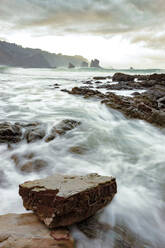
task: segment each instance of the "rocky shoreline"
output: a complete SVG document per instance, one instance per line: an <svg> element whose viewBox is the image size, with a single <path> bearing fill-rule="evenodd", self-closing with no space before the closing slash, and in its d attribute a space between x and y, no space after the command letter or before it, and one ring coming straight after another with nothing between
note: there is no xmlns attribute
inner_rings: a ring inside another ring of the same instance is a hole
<svg viewBox="0 0 165 248"><path fill-rule="evenodd" d="M90 174L85 176L65 175L56 174L45 179L25 182L19 186L19 193L23 200L24 207L28 210L32 210L35 213L19 214L9 214L0 216L0 247L5 248L9 247L16 248L45 248L58 247L72 248L76 247L76 239L73 234L72 229L74 225L89 239L95 239L99 238L103 239L106 232L112 236L113 248L143 248L142 243L131 232L118 223L113 227L108 223L101 223L97 218L97 213L110 203L117 192L117 187L115 178L111 177L105 177L95 174ZM55 89L60 89L65 92L74 95L79 95L86 99L91 98L95 98L106 106L119 111L129 118L137 119L146 121L160 128L165 128L165 74L139 75L130 75L119 73L115 73L113 77L109 76L96 76L89 80L82 82L81 86L70 89L61 89L59 85L55 83ZM55 125L49 131L44 123L35 122L29 123L16 123L4 122L0 123L0 144L6 144L7 149L12 152L11 161L16 168L21 173L37 173L43 170L49 166L47 161L38 158L34 152L20 152L16 149L18 145L25 144L30 144L41 141L47 143L54 141L59 137L65 136L69 132L81 126L81 121L70 119L65 119ZM69 152L81 155L86 152L85 148L78 146L70 146ZM1 171L0 182L0 187L6 188L8 184L6 177L5 172ZM135 92L130 96L126 96L118 95L112 92L113 90L118 91L126 90ZM140 93L138 90L145 91Z"/></svg>
<svg viewBox="0 0 165 248"><path fill-rule="evenodd" d="M86 98L94 97L99 99L102 104L103 102L107 106L123 113L126 117L131 118L137 119L144 120L159 127L165 127L165 74L139 75L130 75L119 73L115 73L112 78L112 82L108 82L104 83L104 79L110 79L110 76L104 77L95 77L89 81L83 82L86 86L75 87L70 90L62 89L62 91L75 95L80 95ZM134 90L135 92L131 96L123 96L115 94L110 90ZM96 90L90 88L95 84L99 85ZM137 90L143 90L146 92L140 93L135 91ZM99 89L103 89L107 92L102 93ZM101 81L95 81L97 80L103 80Z"/></svg>

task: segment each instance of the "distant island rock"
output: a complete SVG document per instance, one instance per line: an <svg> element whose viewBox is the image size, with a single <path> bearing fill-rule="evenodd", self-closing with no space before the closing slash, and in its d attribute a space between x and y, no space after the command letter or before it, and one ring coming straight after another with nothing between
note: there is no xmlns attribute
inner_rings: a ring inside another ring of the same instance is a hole
<svg viewBox="0 0 165 248"><path fill-rule="evenodd" d="M84 61L83 61L81 65L81 67L88 67L88 63Z"/></svg>
<svg viewBox="0 0 165 248"><path fill-rule="evenodd" d="M69 69L74 68L75 68L75 64L74 66L73 64L69 62L68 67Z"/></svg>
<svg viewBox="0 0 165 248"><path fill-rule="evenodd" d="M5 65L14 67L33 68L49 68L64 67L68 67L69 63L79 67L81 66L83 62L88 62L88 60L81 56L77 55L73 56L69 56L60 54L51 53L37 49L27 48L23 48L22 46L14 44L15 43L10 43L3 41L0 40L0 65Z"/></svg>
<svg viewBox="0 0 165 248"><path fill-rule="evenodd" d="M100 61L97 59L93 59L95 60L91 60L90 67L101 68L100 65Z"/></svg>

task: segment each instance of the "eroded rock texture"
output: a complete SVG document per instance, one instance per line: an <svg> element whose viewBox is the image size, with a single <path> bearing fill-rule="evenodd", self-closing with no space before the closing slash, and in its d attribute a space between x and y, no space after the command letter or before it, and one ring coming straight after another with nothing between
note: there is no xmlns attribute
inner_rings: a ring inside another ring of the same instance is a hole
<svg viewBox="0 0 165 248"><path fill-rule="evenodd" d="M77 222L79 222L95 214L99 210L111 202L117 190L115 178L101 176L97 174L91 174L84 176L65 176L56 174L56 175L51 176L44 179L26 182L19 186L19 193L22 197L24 206L27 210L33 210L44 223L50 228L61 226L67 226Z"/></svg>
<svg viewBox="0 0 165 248"><path fill-rule="evenodd" d="M9 214L0 216L0 248L56 248L62 248L60 247L69 248L73 248L74 244L73 240L70 235L68 229L58 229L50 231L43 223L41 223L35 215L31 213L26 214Z"/></svg>
<svg viewBox="0 0 165 248"><path fill-rule="evenodd" d="M16 124L12 124L8 122L2 122L4 123L0 123L0 143L16 143L22 140L21 139L22 134L20 126Z"/></svg>

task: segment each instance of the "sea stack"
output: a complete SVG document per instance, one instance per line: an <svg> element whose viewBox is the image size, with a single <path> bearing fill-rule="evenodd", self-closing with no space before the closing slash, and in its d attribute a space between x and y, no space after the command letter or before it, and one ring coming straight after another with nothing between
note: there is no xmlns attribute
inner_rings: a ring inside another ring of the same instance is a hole
<svg viewBox="0 0 165 248"><path fill-rule="evenodd" d="M97 59L93 59L95 60L91 60L91 62L90 67L101 68L100 65L100 61Z"/></svg>
<svg viewBox="0 0 165 248"><path fill-rule="evenodd" d="M115 178L106 176L101 176L97 174L89 174L85 176L68 176L57 174L44 179L32 181L25 182L19 186L19 193L23 200L24 207L28 210L33 210L35 214L37 214L40 220L44 222L49 228L53 228L63 226L68 226L86 219L91 216L111 202L113 198L117 191L117 187Z"/></svg>

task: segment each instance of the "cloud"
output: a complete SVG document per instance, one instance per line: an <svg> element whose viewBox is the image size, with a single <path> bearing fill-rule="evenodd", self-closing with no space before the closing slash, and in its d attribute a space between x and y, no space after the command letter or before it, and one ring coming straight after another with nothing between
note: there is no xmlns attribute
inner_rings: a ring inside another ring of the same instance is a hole
<svg viewBox="0 0 165 248"><path fill-rule="evenodd" d="M22 44L25 46L38 47L49 50L51 42L57 46L57 37L65 36L82 37L95 37L95 39L90 39L94 44L99 37L104 37L108 41L107 50L109 51L111 46L111 54L114 49L115 51L114 59L117 56L122 59L121 63L125 63L128 56L124 53L126 49L132 52L129 55L131 61L138 54L138 60L144 61L145 66L148 62L152 66L159 62L159 66L164 67L163 60L165 45L165 17L164 13L165 5L165 0L66 0L0 0L0 36L4 39ZM67 46L68 52L77 49L77 44L73 45L63 44L63 50ZM117 45L113 43L114 36L118 41ZM58 49L63 53L62 46L61 42ZM123 51L118 48L122 42ZM97 46L104 46L104 41ZM86 50L91 49L87 46ZM96 48L96 57L98 52ZM65 43L69 42L66 39ZM45 47L43 43L44 39Z"/></svg>
<svg viewBox="0 0 165 248"><path fill-rule="evenodd" d="M77 33L96 34L105 35L120 34L128 32L133 32L145 29L156 27L158 22L162 24L165 20L164 14L165 2L164 0L101 0L48 0L1 0L0 9L0 22L3 22L6 28L12 30L23 30L28 29L36 31L37 30L46 30L55 34L65 34L70 32Z"/></svg>

